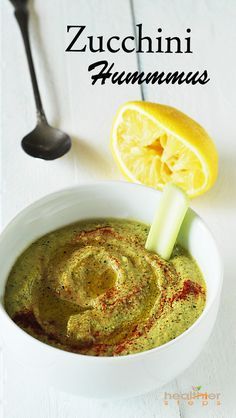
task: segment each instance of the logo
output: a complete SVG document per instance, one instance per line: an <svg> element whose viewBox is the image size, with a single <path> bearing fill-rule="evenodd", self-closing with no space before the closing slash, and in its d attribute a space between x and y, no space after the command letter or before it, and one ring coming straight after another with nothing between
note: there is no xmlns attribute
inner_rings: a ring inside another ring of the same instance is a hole
<svg viewBox="0 0 236 418"><path fill-rule="evenodd" d="M198 391L203 387L201 386L192 386L192 390L194 391Z"/></svg>
<svg viewBox="0 0 236 418"><path fill-rule="evenodd" d="M193 406L195 403L203 407L206 407L213 404L220 407L222 401L221 400L222 397L220 392L214 392L206 390L203 390L201 385L197 386L192 386L190 392L181 392L171 393L165 392L163 398L163 402L165 406L171 405L173 402L179 405L181 403L185 403L185 405Z"/></svg>

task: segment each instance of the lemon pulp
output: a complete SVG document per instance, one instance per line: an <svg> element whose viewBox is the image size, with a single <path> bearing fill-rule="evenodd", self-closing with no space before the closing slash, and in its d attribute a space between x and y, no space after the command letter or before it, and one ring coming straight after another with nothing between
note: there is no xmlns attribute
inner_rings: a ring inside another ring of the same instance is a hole
<svg viewBox="0 0 236 418"><path fill-rule="evenodd" d="M218 166L218 157L215 145L205 130L196 122L178 110L169 106L145 102L128 102L119 108L114 121L111 138L111 146L114 158L122 172L130 181L139 182L162 190L165 184L171 182L184 189L191 198L207 191L216 181Z"/></svg>

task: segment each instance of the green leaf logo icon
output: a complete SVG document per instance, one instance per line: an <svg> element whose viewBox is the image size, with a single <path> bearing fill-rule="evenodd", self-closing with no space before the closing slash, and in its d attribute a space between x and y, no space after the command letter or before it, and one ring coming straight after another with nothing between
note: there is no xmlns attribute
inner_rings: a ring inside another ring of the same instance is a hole
<svg viewBox="0 0 236 418"><path fill-rule="evenodd" d="M198 391L203 387L201 386L192 386L192 388L194 391Z"/></svg>

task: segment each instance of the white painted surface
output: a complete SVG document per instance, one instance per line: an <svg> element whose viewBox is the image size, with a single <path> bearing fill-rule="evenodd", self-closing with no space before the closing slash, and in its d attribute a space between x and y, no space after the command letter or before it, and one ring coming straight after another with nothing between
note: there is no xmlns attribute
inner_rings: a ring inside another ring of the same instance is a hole
<svg viewBox="0 0 236 418"><path fill-rule="evenodd" d="M10 358L9 353L0 351L0 417L9 418L83 418L178 417L234 418L236 414L234 391L236 384L236 314L235 301L236 289L234 269L236 226L235 214L236 206L236 189L235 90L234 75L236 62L234 53L236 38L235 26L236 16L236 1L204 0L171 0L133 0L136 23L143 23L146 34L154 34L157 27L162 27L166 36L184 33L186 27L191 27L194 55L142 54L140 58L141 68L145 71L176 69L190 70L207 68L212 80L205 86L146 86L143 90L145 99L171 104L187 112L205 126L215 140L221 157L219 179L213 190L191 204L201 214L211 227L221 249L225 265L225 278L221 307L214 333L201 355L190 369L162 390L131 400L115 402L79 399L66 394L61 394L37 381L37 376L30 376ZM2 221L3 226L21 209L34 200L45 194L66 186L99 179L119 179L120 175L114 165L108 149L109 132L113 114L120 103L132 99L140 99L141 93L139 86L91 86L87 66L101 57L94 54L65 54L66 24L87 24L88 34L129 35L133 32L130 4L128 0L51 0L47 2L35 0L32 21L32 42L43 99L49 120L75 137L72 152L63 158L53 162L35 161L23 153L19 145L19 139L33 127L35 122L33 98L22 44L9 1L1 2L2 72L1 155L2 175L1 179ZM215 406L213 402L206 406L171 403L167 406L163 404L163 392L189 392L192 385L202 385L202 389L209 392L221 392L222 406ZM134 54L102 54L115 64L119 70L136 70L137 62Z"/></svg>

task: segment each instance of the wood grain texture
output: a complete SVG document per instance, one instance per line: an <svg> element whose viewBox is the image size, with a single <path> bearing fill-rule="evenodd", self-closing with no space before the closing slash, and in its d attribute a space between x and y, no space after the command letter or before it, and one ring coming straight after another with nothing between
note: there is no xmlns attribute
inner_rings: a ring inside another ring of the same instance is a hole
<svg viewBox="0 0 236 418"><path fill-rule="evenodd" d="M236 381L236 332L235 302L236 286L233 262L234 256L233 242L236 232L235 212L236 208L236 196L232 190L236 190L236 167L235 163L236 147L234 136L235 100L234 102L235 89L232 85L233 76L235 65L235 58L232 54L236 39L234 24L236 16L236 10L234 1L221 2L201 0L197 2L190 2L186 0L179 2L167 2L163 0L158 0L158 11L155 2L148 0L144 3L140 0L134 0L135 18L137 22L143 22L150 34L154 34L157 26L162 28L169 34L181 34L185 28L190 27L192 31L192 42L194 53L189 56L177 55L170 60L167 55L143 54L141 60L141 69L146 72L161 69L168 71L175 69L187 71L208 69L211 80L205 87L197 85L193 86L149 86L144 88L144 99L166 103L181 109L197 120L207 129L217 145L220 157L220 169L218 181L214 188L204 196L193 201L192 206L208 223L214 234L221 251L225 269L225 279L221 307L213 335L208 344L192 367L178 379L178 385L179 391L186 392L194 385L202 385L203 389L214 392L221 392L222 404L220 408L213 405L204 407L204 417L236 417L236 410L233 393ZM182 416L202 416L203 408L195 405L190 407L183 403L180 408Z"/></svg>
<svg viewBox="0 0 236 418"><path fill-rule="evenodd" d="M236 198L232 191L236 189L235 90L233 82L236 61L232 53L235 49L236 35L234 28L236 9L234 0L228 0L223 3L219 0L180 1L152 0L98 0L51 0L47 2L35 0L31 7L31 34L33 49L42 96L49 120L73 136L73 148L70 154L54 162L35 161L23 153L18 142L35 124L34 103L22 44L9 2L5 1L1 4L2 20L2 94L4 107L1 113L1 162L2 168L1 189L3 226L21 209L41 196L63 187L101 179L121 179L108 150L109 133L113 116L119 104L128 100L143 98L173 105L188 113L204 125L214 139L221 155L219 180L213 190L206 195L194 201L192 205L209 224L221 249L225 265L225 280L221 308L213 335L200 356L193 365L175 381L160 390L138 398L116 402L91 400L78 398L49 389L27 370L15 362L8 351L0 352L0 413L5 418L114 418L122 416L126 418L178 417L234 418L236 414L234 394L236 367L236 330L234 255L236 228L235 214ZM103 53L103 58L115 63L119 70L133 71L139 68L146 72L160 69L167 71L179 69L186 71L208 69L212 81L205 86L146 86L141 89L135 85L111 86L92 86L87 70L88 65L101 58L94 54L68 54L64 52L67 39L66 24L86 24L88 34L127 35L134 33L134 23L143 23L146 33L155 35L157 27L162 27L165 36L183 34L186 27L191 27L194 53L190 55L140 54L139 59L133 54L115 54ZM194 385L202 385L204 391L221 392L222 406L211 404L203 407L196 403L192 406L170 402L168 406L163 403L163 393L189 392Z"/></svg>

